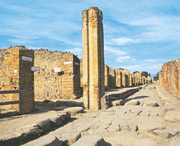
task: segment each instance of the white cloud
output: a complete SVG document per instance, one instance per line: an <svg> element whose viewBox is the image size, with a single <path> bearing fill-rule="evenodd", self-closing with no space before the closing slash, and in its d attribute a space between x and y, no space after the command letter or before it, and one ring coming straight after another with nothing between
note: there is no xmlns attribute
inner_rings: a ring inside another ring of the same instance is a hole
<svg viewBox="0 0 180 146"><path fill-rule="evenodd" d="M117 55L124 55L128 52L122 51L118 49L112 48L114 47L105 46L104 48L105 52L110 52Z"/></svg>
<svg viewBox="0 0 180 146"><path fill-rule="evenodd" d="M119 45L122 45L127 43L134 42L134 40L130 38L125 37L121 37L123 38L111 39L112 43Z"/></svg>
<svg viewBox="0 0 180 146"><path fill-rule="evenodd" d="M137 61L133 63L131 61L131 64L128 64L120 66L118 67L125 68L129 69L131 72L137 71L141 71L139 72L146 71L152 73L150 74L155 74L160 71L163 64L163 63L167 61L168 60L162 59L146 59L144 60L140 61L142 62L138 61L137 63Z"/></svg>
<svg viewBox="0 0 180 146"><path fill-rule="evenodd" d="M140 34L135 36L137 42L147 42L164 41L168 41L172 40L176 41L180 41L180 28L179 23L180 25L180 20L178 16L160 16L158 17L152 17L144 19L134 21L130 22L130 25L141 26L145 26L147 30Z"/></svg>
<svg viewBox="0 0 180 146"><path fill-rule="evenodd" d="M131 59L131 57L129 56L121 56L117 58L116 61L121 62L123 62Z"/></svg>

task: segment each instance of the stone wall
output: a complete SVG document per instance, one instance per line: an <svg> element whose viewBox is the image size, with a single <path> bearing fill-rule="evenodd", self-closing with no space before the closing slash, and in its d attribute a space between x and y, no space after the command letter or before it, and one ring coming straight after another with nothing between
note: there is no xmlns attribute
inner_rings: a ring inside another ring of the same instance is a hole
<svg viewBox="0 0 180 146"><path fill-rule="evenodd" d="M2 112L11 111L16 111L22 113L27 113L33 111L34 107L34 74L31 70L31 66L32 68L34 64L34 52L31 50L26 49L26 48L21 46L17 47L11 47L7 49L3 50L0 51L0 104L1 102L0 108ZM1 105L3 104L7 103L6 104L8 105ZM7 104L10 103L12 104Z"/></svg>
<svg viewBox="0 0 180 146"><path fill-rule="evenodd" d="M129 86L129 82L130 78L129 80L130 76L130 71L126 69L123 69L121 70L122 74L122 87L128 87Z"/></svg>
<svg viewBox="0 0 180 146"><path fill-rule="evenodd" d="M140 72L137 72L133 74L133 86L137 86L143 84L142 81L142 76Z"/></svg>
<svg viewBox="0 0 180 146"><path fill-rule="evenodd" d="M111 68L109 68L109 86L111 89L116 88L116 74L115 69Z"/></svg>
<svg viewBox="0 0 180 146"><path fill-rule="evenodd" d="M80 60L74 55L70 53L59 52L57 51L54 52L41 49L43 50L35 50L34 53L35 56L34 63L35 66L40 67L39 71L35 72L34 76L35 98L36 100L47 99L59 99L61 98L66 99L66 98L70 99L74 99L80 96ZM60 68L61 72L56 72L55 70L57 69Z"/></svg>
<svg viewBox="0 0 180 146"><path fill-rule="evenodd" d="M114 70L116 71L116 87L122 87L122 71L119 69Z"/></svg>
<svg viewBox="0 0 180 146"><path fill-rule="evenodd" d="M160 73L159 78L161 79L159 79L162 86L163 86L168 90L175 96L178 96L180 99L180 58L178 58L174 60L166 63L162 66L162 73Z"/></svg>

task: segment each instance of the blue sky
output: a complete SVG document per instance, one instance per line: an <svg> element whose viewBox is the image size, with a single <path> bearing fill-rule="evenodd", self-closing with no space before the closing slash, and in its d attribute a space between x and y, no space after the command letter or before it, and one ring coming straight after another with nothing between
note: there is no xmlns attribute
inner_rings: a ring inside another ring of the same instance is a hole
<svg viewBox="0 0 180 146"><path fill-rule="evenodd" d="M91 7L95 6L102 10L103 14L104 34L105 56L105 63L114 68L118 68L120 67L130 69L131 72L136 71L141 71L145 70L153 74L154 74L161 70L161 67L163 63L179 57L180 51L180 0L0 0L0 49L4 49L10 46L20 45L24 45L28 48L38 49L43 48L51 50L66 51L70 51L82 58L82 11Z"/></svg>

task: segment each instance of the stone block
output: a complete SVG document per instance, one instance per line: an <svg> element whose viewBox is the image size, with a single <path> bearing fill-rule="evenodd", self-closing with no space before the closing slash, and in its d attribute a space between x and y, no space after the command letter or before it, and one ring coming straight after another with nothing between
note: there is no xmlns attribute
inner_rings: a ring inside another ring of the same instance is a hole
<svg viewBox="0 0 180 146"><path fill-rule="evenodd" d="M43 128L43 131L48 131L51 127L52 124L49 118L41 121L38 121L37 124L42 130Z"/></svg>
<svg viewBox="0 0 180 146"><path fill-rule="evenodd" d="M44 136L43 136L35 140L25 144L25 145L22 146L62 146L62 141L58 140L55 136L49 134Z"/></svg>

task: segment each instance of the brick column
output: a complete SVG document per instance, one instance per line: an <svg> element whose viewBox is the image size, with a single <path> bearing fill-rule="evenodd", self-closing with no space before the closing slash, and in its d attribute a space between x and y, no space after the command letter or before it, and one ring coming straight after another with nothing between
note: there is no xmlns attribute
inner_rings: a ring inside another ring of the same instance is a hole
<svg viewBox="0 0 180 146"><path fill-rule="evenodd" d="M102 13L98 8L94 7L91 8L82 12L83 18L82 32L83 50L83 93L84 103L85 107L93 110L97 110L100 109L100 99L104 94L104 41L103 36Z"/></svg>
<svg viewBox="0 0 180 146"><path fill-rule="evenodd" d="M118 68L116 71L116 87L122 87L122 73Z"/></svg>

